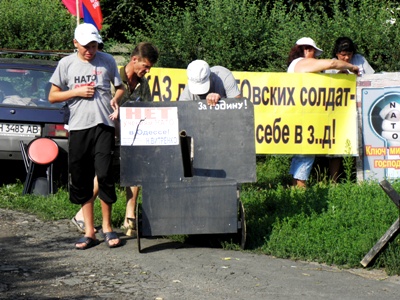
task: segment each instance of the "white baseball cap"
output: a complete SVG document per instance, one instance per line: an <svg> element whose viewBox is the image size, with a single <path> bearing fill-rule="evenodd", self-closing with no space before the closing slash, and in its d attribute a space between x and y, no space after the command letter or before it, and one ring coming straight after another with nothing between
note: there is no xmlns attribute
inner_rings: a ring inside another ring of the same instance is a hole
<svg viewBox="0 0 400 300"><path fill-rule="evenodd" d="M210 76L211 72L208 63L203 60L195 60L188 65L187 70L188 83L189 91L193 94L197 95L201 95L205 94L209 91L210 87Z"/></svg>
<svg viewBox="0 0 400 300"><path fill-rule="evenodd" d="M98 43L102 43L102 40L100 35L97 29L93 24L87 23L82 23L77 26L75 30L75 34L74 37L77 42L83 46L85 46L91 42L95 41Z"/></svg>
<svg viewBox="0 0 400 300"><path fill-rule="evenodd" d="M296 45L307 45L311 46L316 49L315 57L316 56L320 56L322 54L323 50L317 47L315 41L312 39L308 37L302 37L304 38L300 38L296 43Z"/></svg>

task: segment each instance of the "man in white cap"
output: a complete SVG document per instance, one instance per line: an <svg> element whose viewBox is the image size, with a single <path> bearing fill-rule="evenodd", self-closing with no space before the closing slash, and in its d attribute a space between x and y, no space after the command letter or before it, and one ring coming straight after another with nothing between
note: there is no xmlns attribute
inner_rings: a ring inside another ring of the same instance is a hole
<svg viewBox="0 0 400 300"><path fill-rule="evenodd" d="M115 136L114 120L118 115L118 104L125 91L115 60L111 55L98 50L98 44L102 42L96 27L91 24L81 24L76 27L73 43L78 51L61 59L50 81L52 85L48 98L51 103L67 101L70 112L69 128L69 197L71 202L82 206L85 225L85 236L78 240L74 247L82 250L92 247L98 244L95 234L93 210L94 206L93 187L95 174L97 174L103 219L102 227L106 244L110 247L120 246L120 240L111 227L111 217L112 205L117 200L112 169L112 164ZM112 83L117 90L112 97L111 88Z"/></svg>
<svg viewBox="0 0 400 300"><path fill-rule="evenodd" d="M355 74L359 75L359 68L356 66L344 61L329 59L315 59L322 54L322 50L316 46L316 43L310 37L303 37L297 41L295 46L292 47L289 56L287 73L316 73L330 69L347 70ZM315 158L315 155L293 155L289 173L293 176L293 186L304 188L311 172Z"/></svg>
<svg viewBox="0 0 400 300"><path fill-rule="evenodd" d="M240 98L242 97L237 85L236 81L231 71L224 67L220 66L215 66L210 68L207 62L203 60L195 60L190 63L187 68L188 83L179 98L179 101L202 100L207 100L207 105L215 106L221 98Z"/></svg>

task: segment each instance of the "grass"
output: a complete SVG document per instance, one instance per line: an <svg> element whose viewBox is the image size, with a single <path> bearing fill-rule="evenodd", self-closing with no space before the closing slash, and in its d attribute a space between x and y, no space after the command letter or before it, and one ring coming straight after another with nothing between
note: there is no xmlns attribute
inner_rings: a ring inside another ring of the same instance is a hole
<svg viewBox="0 0 400 300"><path fill-rule="evenodd" d="M354 174L346 174L352 171L351 160L347 159L342 180L337 184L330 182L324 170L318 167L307 189L290 188L286 185L278 184L274 186L271 182L277 182L272 172L269 177L264 172L257 183L247 185L243 188L241 197L246 209L248 231L249 249L257 249L266 254L282 258L286 258L320 262L339 266L344 268L355 267L361 267L360 262L363 258L396 220L400 216L400 211L382 189L377 182L367 181L359 183L353 182ZM371 268L384 268L389 275L400 274L400 236L396 236L379 254L377 259L372 263ZM262 166L258 166L256 170L263 170L267 169L268 160L257 160ZM391 182L395 190L400 190L400 182Z"/></svg>
<svg viewBox="0 0 400 300"><path fill-rule="evenodd" d="M319 169L310 181L309 189L300 189L288 187L291 180L287 173L291 157L277 156L257 158L257 183L242 185L241 199L245 206L247 227L247 250L283 258L296 259L330 264L345 268L362 267L359 263L399 216L399 210L376 182L353 183L351 174L344 174L342 181L336 184L330 182L323 169ZM70 203L66 189L60 189L57 194L46 197L31 195L22 196L22 183L4 185L0 189L0 207L32 213L45 220L68 219L73 217L79 206ZM400 275L400 235L392 239L371 264L370 268L384 268L389 275ZM125 212L125 189L117 188L118 201L113 207L113 226L118 227L122 224ZM226 249L238 250L239 246L230 240L221 240L221 246ZM96 200L95 213L96 224L101 222L100 202ZM391 182L395 190L400 190L400 180ZM347 161L347 172L351 172L351 162ZM172 238L182 241L187 237L177 236Z"/></svg>
<svg viewBox="0 0 400 300"><path fill-rule="evenodd" d="M32 194L22 195L23 185L20 181L15 184L9 184L3 185L0 189L0 208L20 211L34 214L44 220L48 220L71 219L76 213L80 209L79 205L72 204L69 200L68 191L64 188L60 188L57 193L46 197ZM117 201L113 206L113 217L112 222L114 227L118 227L122 225L125 214L125 193L123 188L117 188ZM101 209L99 201L95 201L95 224L101 224Z"/></svg>
<svg viewBox="0 0 400 300"><path fill-rule="evenodd" d="M365 183L358 185L342 185L333 187L322 192L326 195L325 208L298 212L290 217L286 216L274 222L272 230L267 243L262 246L264 252L275 256L322 262L347 267L354 267L359 266L360 262L365 255L397 218L397 209L374 184ZM321 191L320 187L316 186L303 193L309 198Z"/></svg>

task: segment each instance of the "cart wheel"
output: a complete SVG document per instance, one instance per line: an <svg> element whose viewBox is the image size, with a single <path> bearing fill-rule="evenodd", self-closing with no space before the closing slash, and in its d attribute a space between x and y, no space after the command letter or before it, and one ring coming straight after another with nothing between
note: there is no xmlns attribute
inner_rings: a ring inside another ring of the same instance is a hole
<svg viewBox="0 0 400 300"><path fill-rule="evenodd" d="M136 228L137 238L138 252L141 253L142 253L141 248L140 239L140 235L139 218L139 201L137 201L136 208Z"/></svg>
<svg viewBox="0 0 400 300"><path fill-rule="evenodd" d="M245 216L245 212L243 203L239 199L239 211L240 223L240 227L238 231L238 233L240 241L240 245L241 249L245 250L246 238L247 232Z"/></svg>

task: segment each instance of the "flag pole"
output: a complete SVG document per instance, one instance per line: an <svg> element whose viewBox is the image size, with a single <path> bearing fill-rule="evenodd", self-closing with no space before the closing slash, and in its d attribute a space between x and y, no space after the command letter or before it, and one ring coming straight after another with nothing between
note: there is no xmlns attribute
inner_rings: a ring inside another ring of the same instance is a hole
<svg viewBox="0 0 400 300"><path fill-rule="evenodd" d="M79 0L76 0L76 10L77 22L77 26L79 25L80 21L80 16L79 11L80 13L79 4Z"/></svg>

